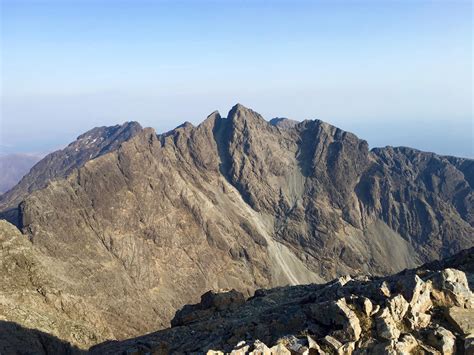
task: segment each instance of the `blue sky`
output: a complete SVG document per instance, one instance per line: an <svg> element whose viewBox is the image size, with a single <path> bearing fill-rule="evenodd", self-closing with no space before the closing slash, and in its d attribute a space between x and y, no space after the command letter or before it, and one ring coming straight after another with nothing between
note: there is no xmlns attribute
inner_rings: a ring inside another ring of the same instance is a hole
<svg viewBox="0 0 474 355"><path fill-rule="evenodd" d="M162 133L186 121L198 123L216 108L225 114L236 101L252 108L268 118L284 116L300 120L318 118L355 133L368 141L370 146L406 145L439 153L473 157L472 68L472 5L470 1L349 1L187 1L115 0L47 1L1 0L1 149L5 152L44 152L64 146L85 130L98 125L110 125L133 119Z"/></svg>

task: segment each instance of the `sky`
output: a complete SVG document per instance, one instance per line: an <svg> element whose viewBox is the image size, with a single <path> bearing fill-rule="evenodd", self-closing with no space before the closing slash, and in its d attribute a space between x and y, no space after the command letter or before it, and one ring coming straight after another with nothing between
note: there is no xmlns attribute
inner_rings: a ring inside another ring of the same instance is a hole
<svg viewBox="0 0 474 355"><path fill-rule="evenodd" d="M115 124L133 120L164 133L185 121L197 124L217 108L224 116L237 101L262 114L265 118L284 117L300 120L317 118L354 133L369 142L370 147L391 146L407 146L443 154L474 158L472 24L472 1L420 1L416 0L242 1L58 0L1 0L1 83L0 152L44 153L61 148L92 127Z"/></svg>

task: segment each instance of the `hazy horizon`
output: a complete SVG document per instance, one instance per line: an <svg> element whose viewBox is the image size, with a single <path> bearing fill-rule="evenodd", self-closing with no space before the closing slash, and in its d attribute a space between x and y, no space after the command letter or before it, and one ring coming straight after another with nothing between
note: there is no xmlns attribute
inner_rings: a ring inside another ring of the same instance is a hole
<svg viewBox="0 0 474 355"><path fill-rule="evenodd" d="M133 120L164 133L186 121L197 124L217 108L224 116L237 101L259 112L268 120L275 117L287 117L298 120L317 118L354 133L369 142L370 147L387 146L407 146L440 154L473 158L472 71L472 3L468 1L291 1L117 1L44 1L2 0L1 53L1 105L0 150L5 153L12 152L45 153L65 146L82 133L96 126L111 125Z"/></svg>

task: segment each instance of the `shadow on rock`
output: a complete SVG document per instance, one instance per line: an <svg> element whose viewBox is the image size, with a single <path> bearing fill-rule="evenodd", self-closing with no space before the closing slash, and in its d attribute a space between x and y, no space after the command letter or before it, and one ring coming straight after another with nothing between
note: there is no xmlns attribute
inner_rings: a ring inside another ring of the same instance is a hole
<svg viewBox="0 0 474 355"><path fill-rule="evenodd" d="M73 346L69 343L49 334L36 330L25 328L18 324L13 322L4 321L0 321L0 354L4 355L17 354L61 354L68 355L85 354L88 353Z"/></svg>

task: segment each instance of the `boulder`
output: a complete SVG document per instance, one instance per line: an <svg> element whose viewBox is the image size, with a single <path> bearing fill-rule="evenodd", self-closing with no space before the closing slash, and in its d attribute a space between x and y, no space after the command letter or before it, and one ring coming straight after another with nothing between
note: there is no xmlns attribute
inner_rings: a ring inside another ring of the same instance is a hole
<svg viewBox="0 0 474 355"><path fill-rule="evenodd" d="M427 329L423 332L426 334L426 343L434 347L439 350L442 354L447 355L451 355L456 353L456 338L453 333L441 326L436 327L431 329Z"/></svg>
<svg viewBox="0 0 474 355"><path fill-rule="evenodd" d="M309 354L314 355L326 355L326 352L324 352L316 341L312 337L308 335L307 337L309 350Z"/></svg>
<svg viewBox="0 0 474 355"><path fill-rule="evenodd" d="M279 343L284 343L286 347L292 354L299 355L305 355L309 354L309 349L308 344L306 339L296 338L298 337L293 336L290 336L283 338L281 342Z"/></svg>
<svg viewBox="0 0 474 355"><path fill-rule="evenodd" d="M386 282L384 281L381 285L379 290L381 294L385 297L389 297L391 296L391 292L390 288Z"/></svg>
<svg viewBox="0 0 474 355"><path fill-rule="evenodd" d="M341 348L343 344L340 341L333 337L329 335L328 335L321 339L322 343L328 346L332 351L332 352L336 352Z"/></svg>
<svg viewBox="0 0 474 355"><path fill-rule="evenodd" d="M443 291L440 293L435 293L433 295L438 303L448 306L456 306L466 308L474 308L474 295L470 290L467 278L464 272L454 269L449 268L438 272L433 282L437 290Z"/></svg>
<svg viewBox="0 0 474 355"><path fill-rule="evenodd" d="M293 354L293 352L289 350L282 344L278 344L269 349L270 350L272 355L289 355ZM301 353L294 353L297 354L302 354L307 355L308 353L308 351Z"/></svg>
<svg viewBox="0 0 474 355"><path fill-rule="evenodd" d="M384 308L380 314L376 316L376 323L377 333L379 337L389 340L398 339L400 335L400 331L397 326L397 324L388 308Z"/></svg>
<svg viewBox="0 0 474 355"><path fill-rule="evenodd" d="M253 345L253 349L250 353L249 351L249 355L272 355L272 353L270 349L262 342L258 340L256 340Z"/></svg>
<svg viewBox="0 0 474 355"><path fill-rule="evenodd" d="M457 330L466 335L474 333L474 310L470 309L467 309L459 307L452 307L446 310L446 317L448 320Z"/></svg>
<svg viewBox="0 0 474 355"><path fill-rule="evenodd" d="M218 311L222 311L228 309L232 309L237 307L241 305L245 302L245 298L242 293L232 289L233 290L220 292L209 291L205 293L201 296L201 302L200 304L203 309L213 308Z"/></svg>
<svg viewBox="0 0 474 355"><path fill-rule="evenodd" d="M242 293L235 290L221 292L209 291L202 295L200 303L192 305L186 305L180 310L176 312L175 316L171 321L171 326L180 326L185 325L207 318L211 317L217 313L215 312L221 312L234 309L245 302L245 298Z"/></svg>
<svg viewBox="0 0 474 355"><path fill-rule="evenodd" d="M414 275L414 277L408 280L404 280L404 288L403 292L409 303L409 306L407 314L407 318L411 329L415 330L425 327L429 324L431 317L426 313L433 305L431 298L432 285L431 282L424 282L418 275Z"/></svg>
<svg viewBox="0 0 474 355"><path fill-rule="evenodd" d="M417 347L418 343L414 336L410 334L405 334L401 336L399 340L395 342L394 347L395 352L398 354L409 354Z"/></svg>
<svg viewBox="0 0 474 355"><path fill-rule="evenodd" d="M247 345L245 341L240 341L234 348L231 352L230 354L233 355L243 355L247 354L250 347L251 346Z"/></svg>
<svg viewBox="0 0 474 355"><path fill-rule="evenodd" d="M360 337L361 331L360 322L356 314L348 305L345 299L342 298L334 302L329 302L313 305L311 308L311 314L314 319L323 324L329 326L336 325L342 327L342 329L334 333L340 341L346 342L349 341L357 341Z"/></svg>
<svg viewBox="0 0 474 355"><path fill-rule="evenodd" d="M388 308L389 308L393 318L395 322L401 322L409 308L409 304L401 294L400 294L388 300Z"/></svg>
<svg viewBox="0 0 474 355"><path fill-rule="evenodd" d="M373 314L374 308L373 304L372 304L371 300L365 297L361 297L357 299L357 303L359 307L366 316L369 317Z"/></svg>
<svg viewBox="0 0 474 355"><path fill-rule="evenodd" d="M338 355L350 355L354 352L355 348L355 342L347 342L338 349Z"/></svg>

